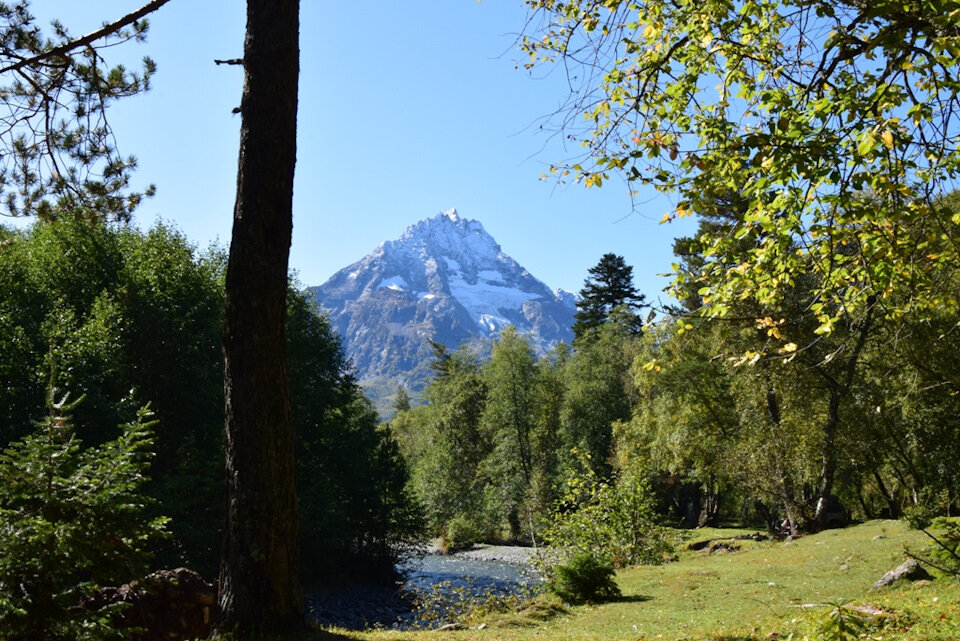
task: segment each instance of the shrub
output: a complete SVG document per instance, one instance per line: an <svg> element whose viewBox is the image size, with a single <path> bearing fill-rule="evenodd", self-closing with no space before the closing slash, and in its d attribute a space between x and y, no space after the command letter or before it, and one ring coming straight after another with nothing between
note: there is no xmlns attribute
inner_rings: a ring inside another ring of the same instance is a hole
<svg viewBox="0 0 960 641"><path fill-rule="evenodd" d="M932 541L933 545L929 550L920 551L908 550L907 554L919 562L939 570L949 575L960 578L960 521L955 518L942 517L933 517L921 506L907 512L907 519L911 526L923 532Z"/></svg>
<svg viewBox="0 0 960 641"><path fill-rule="evenodd" d="M614 570L611 563L598 559L595 555L588 553L578 553L568 561L552 568L550 580L548 585L549 589L566 602L573 604L588 602L593 603L612 600L620 596L620 591L614 580Z"/></svg>
<svg viewBox="0 0 960 641"><path fill-rule="evenodd" d="M98 585L118 585L139 576L146 568L148 542L163 534L166 519L146 517L147 502L141 492L153 444L149 409L140 409L134 422L123 426L121 436L96 448L83 449L66 414L77 404L54 403L51 394L48 403L50 415L38 425L38 432L10 445L0 456L0 638L8 640L88 640L122 636L111 627L112 608L92 612L74 607Z"/></svg>
<svg viewBox="0 0 960 641"><path fill-rule="evenodd" d="M452 518L446 525L446 532L443 538L443 547L447 552L451 552L462 549L468 548L480 540L481 536L479 529L467 515L461 513Z"/></svg>
<svg viewBox="0 0 960 641"><path fill-rule="evenodd" d="M581 473L572 476L567 482L567 491L544 535L545 542L559 555L567 558L582 553L593 553L610 560L615 567L639 564L655 564L663 562L672 550L663 530L655 524L650 488L640 470L622 469L613 483L601 479L585 464Z"/></svg>

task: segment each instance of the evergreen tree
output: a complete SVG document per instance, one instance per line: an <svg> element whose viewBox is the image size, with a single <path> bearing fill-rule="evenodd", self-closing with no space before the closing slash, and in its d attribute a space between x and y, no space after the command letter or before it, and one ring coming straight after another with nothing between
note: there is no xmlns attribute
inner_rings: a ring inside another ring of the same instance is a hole
<svg viewBox="0 0 960 641"><path fill-rule="evenodd" d="M116 585L133 579L147 566L149 542L164 535L165 517L150 517L149 500L143 492L153 448L151 411L141 408L133 421L121 427L119 436L97 447L82 448L69 415L78 403L68 404L66 395L57 403L51 388L48 398L49 417L37 425L37 432L9 445L0 455L0 633L4 639L23 641L91 641L121 637L110 618L118 610L112 606L99 611L75 607L99 585Z"/></svg>
<svg viewBox="0 0 960 641"><path fill-rule="evenodd" d="M603 255L597 265L589 269L589 276L580 292L581 300L577 302L578 311L575 315L576 320L573 329L577 341L610 319L614 311L619 308L625 312L622 316L618 314L618 322L622 322L632 331L641 331L642 322L636 312L644 305L645 296L639 293L633 284L632 267L626 264L622 256L609 253Z"/></svg>
<svg viewBox="0 0 960 641"><path fill-rule="evenodd" d="M223 335L227 490L228 511L220 575L218 630L266 634L303 627L304 609L299 574L299 534L295 483L293 425L285 341L289 251L292 233L292 200L296 145L296 123L299 62L299 0L248 0L243 62L245 80L241 103L240 153L233 229L226 278Z"/></svg>
<svg viewBox="0 0 960 641"><path fill-rule="evenodd" d="M6 215L53 219L59 212L94 219L128 220L143 196L154 193L151 185L142 192L130 190L131 175L137 160L119 154L106 111L115 101L145 91L156 66L146 57L141 71L131 71L123 65L110 65L103 52L128 40L144 40L148 26L147 16L169 0L152 0L140 8L82 37L74 38L57 22L52 35L42 33L30 11L28 2L0 3L0 90L4 126L0 132L0 195Z"/></svg>
<svg viewBox="0 0 960 641"><path fill-rule="evenodd" d="M397 413L411 410L411 404L409 395L402 383L398 388L394 404L394 408Z"/></svg>

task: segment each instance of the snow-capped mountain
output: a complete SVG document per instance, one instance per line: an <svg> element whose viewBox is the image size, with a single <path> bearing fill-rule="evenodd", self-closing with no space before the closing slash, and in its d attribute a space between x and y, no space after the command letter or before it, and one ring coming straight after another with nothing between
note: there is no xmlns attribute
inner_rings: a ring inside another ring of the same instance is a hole
<svg viewBox="0 0 960 641"><path fill-rule="evenodd" d="M464 343L487 344L510 324L530 337L536 350L543 353L556 343L571 340L576 297L568 291L552 291L504 252L478 221L463 219L452 209L412 225L396 240L383 242L362 260L337 272L325 284L311 289L319 306L330 316L361 379L390 378L417 389L433 356L429 340L443 343L453 350Z"/></svg>

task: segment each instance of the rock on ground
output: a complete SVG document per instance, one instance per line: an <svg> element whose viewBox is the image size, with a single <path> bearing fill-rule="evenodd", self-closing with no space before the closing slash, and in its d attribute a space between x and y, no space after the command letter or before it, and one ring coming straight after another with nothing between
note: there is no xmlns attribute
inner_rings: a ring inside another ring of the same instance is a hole
<svg viewBox="0 0 960 641"><path fill-rule="evenodd" d="M889 585L900 579L906 579L911 581L926 580L932 579L931 575L914 559L908 559L898 567L888 572L872 586L872 589L878 589Z"/></svg>
<svg viewBox="0 0 960 641"><path fill-rule="evenodd" d="M99 610L108 605L121 602L131 604L120 613L115 623L119 628L138 628L144 630L130 636L133 641L177 641L183 639L200 639L209 636L211 624L216 615L216 592L214 586L205 582L199 574L186 568L179 568L172 570L160 570L142 579L117 587L102 588L79 605L82 609Z"/></svg>

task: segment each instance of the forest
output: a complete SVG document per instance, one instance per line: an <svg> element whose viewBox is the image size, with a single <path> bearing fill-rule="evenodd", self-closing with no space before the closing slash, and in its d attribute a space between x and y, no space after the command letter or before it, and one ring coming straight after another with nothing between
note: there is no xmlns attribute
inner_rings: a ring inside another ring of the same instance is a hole
<svg viewBox="0 0 960 641"><path fill-rule="evenodd" d="M156 564L169 567L185 565L214 577L219 559L224 517L223 388L219 341L222 322L225 258L221 250L198 251L179 232L160 224L143 233L131 227L97 225L67 217L60 221L36 225L25 231L2 230L4 251L0 255L0 342L4 356L0 371L4 445L33 433L36 422L52 411L47 397L71 395L70 437L86 447L102 445L118 436L118 426L133 422L147 405L154 416L149 481L142 487L148 506L145 515L169 517L168 536L155 542ZM406 469L397 449L353 377L337 336L293 282L288 290L287 335L296 435L304 577L306 581L332 580L348 572L391 577L399 545L420 535L417 506L405 490Z"/></svg>
<svg viewBox="0 0 960 641"><path fill-rule="evenodd" d="M416 407L401 388L394 418L383 425L355 379L338 337L289 273L299 67L299 2L249 0L243 58L216 62L244 67L236 198L230 247L199 250L171 224L138 229L130 219L154 187L131 188L136 159L119 155L106 113L113 102L145 92L157 67L148 57L136 69L106 63L107 49L147 37L146 16L168 1L155 0L84 37L74 38L56 21L44 36L25 3L0 3L0 189L5 214L31 223L0 228L0 634L9 639L102 639L131 635L115 625L123 607L86 608L84 600L160 566L187 565L218 581L214 635L241 638L301 633L306 628L302 586L395 580L396 563L430 536L449 552L479 541L530 544L557 552L547 582L583 573L599 579L594 596L615 600L614 569L675 559L667 529L738 524L794 537L877 517L906 520L938 544L937 556L913 555L954 578L960 573L960 530L954 517L960 509L960 327L958 226L960 9L955 2L879 2L526 0L531 19L518 40L525 71L561 64L571 93L551 124L583 150L583 157L549 168L555 179L599 188L613 176L672 195L676 206L663 221L696 215L697 233L674 242L673 305L650 313L623 257L606 253L585 277L572 343L537 357L525 337L507 328L484 362L465 349L434 343L433 377ZM585 595L554 589L570 603Z"/></svg>
<svg viewBox="0 0 960 641"><path fill-rule="evenodd" d="M464 538L534 541L550 531L554 517L598 502L600 485L609 485L613 494L635 494L639 483L648 503L626 529L645 522L695 528L733 522L776 530L787 520L791 532L808 532L874 518L898 518L914 514L957 515L960 448L955 362L957 314L947 312L919 323L871 317L837 326L826 336L803 313L810 282L783 293L780 306L744 304L722 320L696 316L701 304L695 289L667 317L643 326L640 311L644 299L631 285L631 267L610 253L593 268L582 292L575 341L538 360L524 337L508 330L497 341L488 362L480 362L465 350L450 352L438 345L425 406L410 408L402 401L390 426L412 471L411 487L424 506L431 531L458 541ZM698 238L679 238L674 245L681 276L695 283L704 259ZM622 531L610 539L608 553L629 563L639 558L622 548ZM730 212L702 218L701 228L729 225ZM957 197L942 199L937 214L948 219L956 214ZM769 347L783 334L796 341L774 350Z"/></svg>

